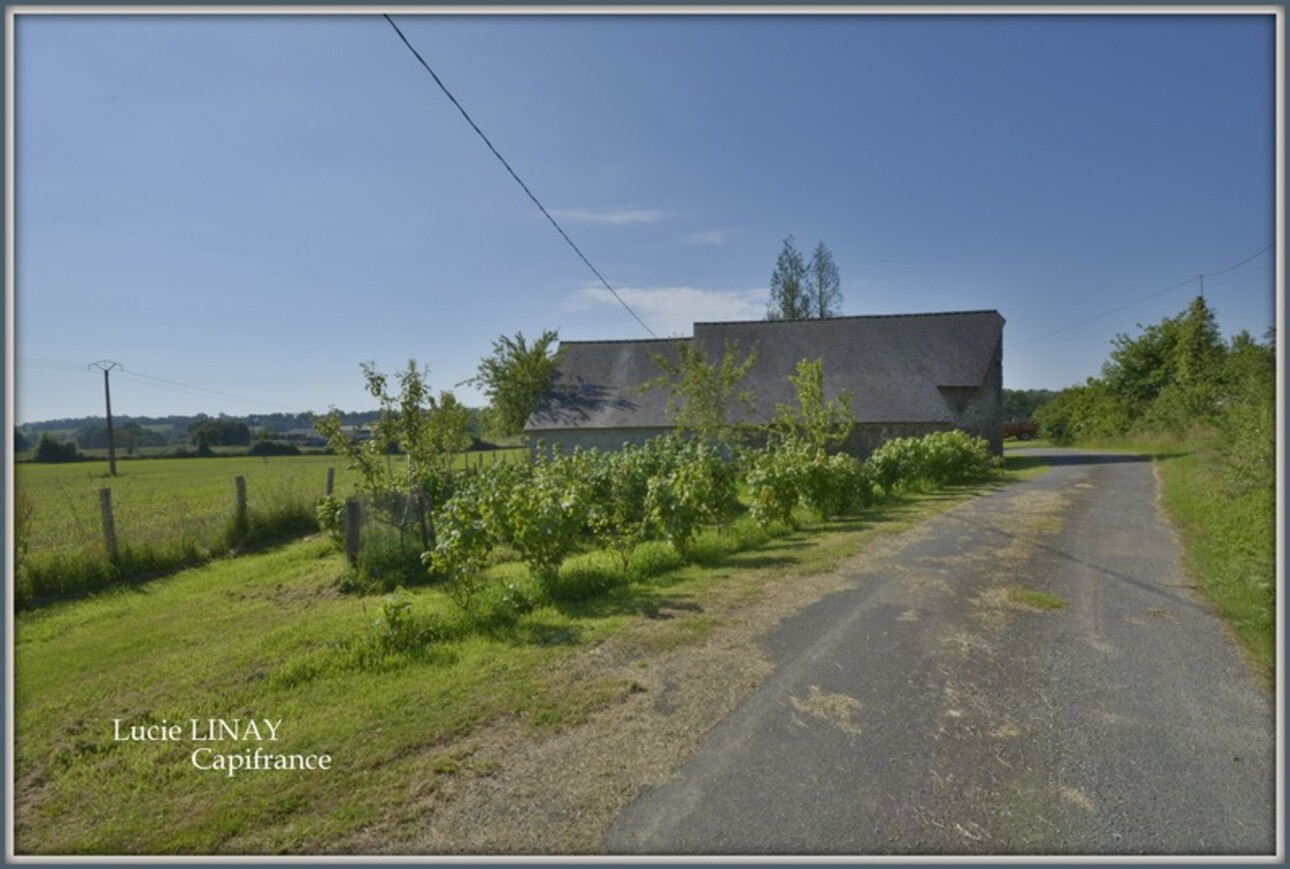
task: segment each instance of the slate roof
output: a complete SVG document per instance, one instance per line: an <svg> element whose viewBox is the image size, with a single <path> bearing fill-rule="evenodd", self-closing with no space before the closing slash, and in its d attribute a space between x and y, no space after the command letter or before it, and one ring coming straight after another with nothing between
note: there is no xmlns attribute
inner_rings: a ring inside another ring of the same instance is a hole
<svg viewBox="0 0 1290 869"><path fill-rule="evenodd" d="M570 341L560 344L561 359L556 384L527 422L526 431L634 428L669 428L666 387L642 392L639 386L661 374L653 358L660 353L674 357L677 341L701 344L709 360L719 360L727 341L735 346L741 358L755 346L758 360L740 386L757 394L756 410L743 421L759 423L773 419L777 403L796 404L795 392L787 379L802 358L823 358L826 398L848 389L852 393L852 412L861 423L953 423L955 418L941 387L978 388L984 383L1001 340L1004 319L997 311L843 317L818 320L695 323L693 338L627 341Z"/></svg>

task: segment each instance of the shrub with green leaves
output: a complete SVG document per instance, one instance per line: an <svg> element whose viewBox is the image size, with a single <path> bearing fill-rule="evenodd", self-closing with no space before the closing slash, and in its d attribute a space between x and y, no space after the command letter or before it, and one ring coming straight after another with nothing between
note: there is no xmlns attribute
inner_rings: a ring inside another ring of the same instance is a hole
<svg viewBox="0 0 1290 869"><path fill-rule="evenodd" d="M587 526L595 540L613 550L619 558L626 574L632 550L648 536L649 522L647 502L650 473L653 463L646 451L629 445L617 453L587 453L584 459L584 478L587 482L589 499Z"/></svg>
<svg viewBox="0 0 1290 869"><path fill-rule="evenodd" d="M944 485L964 482L988 476L996 465L995 458L991 452L987 441L960 430L952 430L931 433L922 439L922 474L924 479L935 485Z"/></svg>
<svg viewBox="0 0 1290 869"><path fill-rule="evenodd" d="M449 638L455 631L437 614L416 614L413 610L413 599L401 588L383 599L375 617L368 623L364 632L343 647L348 654L350 664L361 670L379 670L389 666L401 656L416 657L426 654L433 644Z"/></svg>
<svg viewBox="0 0 1290 869"><path fill-rule="evenodd" d="M497 545L514 545L514 538L511 505L511 494L514 490L528 486L533 479L533 467L528 464L493 464L475 476L470 486L471 496L476 500L480 516Z"/></svg>
<svg viewBox="0 0 1290 869"><path fill-rule="evenodd" d="M333 495L321 497L316 506L315 514L320 529L335 545L343 545L344 541L345 509L345 502Z"/></svg>
<svg viewBox="0 0 1290 869"><path fill-rule="evenodd" d="M924 484L938 486L987 477L997 465L986 440L959 430L932 432L921 438L895 438L885 443L865 461L873 480L888 494L900 489L908 489Z"/></svg>
<svg viewBox="0 0 1290 869"><path fill-rule="evenodd" d="M803 483L805 457L804 442L793 438L773 438L765 447L745 454L745 481L749 497L749 513L758 526L765 529L778 522L792 528L798 527L792 512L800 500Z"/></svg>
<svg viewBox="0 0 1290 869"><path fill-rule="evenodd" d="M437 540L434 548L422 555L423 564L446 581L448 594L455 604L470 616L474 617L476 599L485 586L483 572L495 542L495 537L488 526L482 506L484 487L477 479L461 487L436 515Z"/></svg>
<svg viewBox="0 0 1290 869"><path fill-rule="evenodd" d="M651 527L682 555L686 553L695 533L706 522L725 528L738 510L737 479L734 462L722 455L718 448L695 439L682 444L672 443L675 461L672 468L649 478L646 502Z"/></svg>
<svg viewBox="0 0 1290 869"><path fill-rule="evenodd" d="M893 494L898 488L908 486L918 479L921 474L921 449L917 439L908 437L889 439L872 453L866 461L870 474L875 483L881 487L886 494Z"/></svg>
<svg viewBox="0 0 1290 869"><path fill-rule="evenodd" d="M539 579L545 582L556 575L562 562L578 543L587 518L589 502L587 484L580 473L581 453L570 456L556 455L534 467L530 480L524 485L511 488L507 502L507 513L511 542L519 552L521 559Z"/></svg>

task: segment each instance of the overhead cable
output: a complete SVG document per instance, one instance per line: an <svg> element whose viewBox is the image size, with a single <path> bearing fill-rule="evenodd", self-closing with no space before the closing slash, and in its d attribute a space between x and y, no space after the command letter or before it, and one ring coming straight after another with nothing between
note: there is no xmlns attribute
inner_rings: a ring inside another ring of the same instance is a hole
<svg viewBox="0 0 1290 869"><path fill-rule="evenodd" d="M578 247L532 192L516 172L500 153L422 56L393 21L387 13L382 15L395 31L404 44L483 141L496 158L504 167L542 214L552 225L560 235L612 295L645 330L652 337L658 337L653 331L636 313L610 284Z"/></svg>
<svg viewBox="0 0 1290 869"><path fill-rule="evenodd" d="M1006 349L1010 350L1066 332L1171 292L1194 283L1201 282L1206 278L1218 276L1232 271L1254 260L1274 247L1275 243L1270 243L1264 248L1235 264L1218 271L1199 275L1087 318L1041 335L1010 345Z"/></svg>

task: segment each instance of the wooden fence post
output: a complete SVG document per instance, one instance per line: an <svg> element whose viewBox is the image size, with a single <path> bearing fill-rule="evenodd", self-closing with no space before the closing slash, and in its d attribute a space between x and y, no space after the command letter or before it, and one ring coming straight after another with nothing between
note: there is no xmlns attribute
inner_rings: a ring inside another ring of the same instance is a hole
<svg viewBox="0 0 1290 869"><path fill-rule="evenodd" d="M362 518L361 505L359 499L355 497L351 497L346 500L345 509L345 548L347 560L351 567L357 566Z"/></svg>
<svg viewBox="0 0 1290 869"><path fill-rule="evenodd" d="M235 479L236 498L234 522L234 540L230 541L230 545L240 545L246 537L249 531L249 520L247 504L247 490L245 477L238 475Z"/></svg>
<svg viewBox="0 0 1290 869"><path fill-rule="evenodd" d="M106 547L110 561L115 564L118 560L119 554L111 500L111 488L100 488L99 493L103 528Z"/></svg>
<svg viewBox="0 0 1290 869"><path fill-rule="evenodd" d="M325 497L331 497L334 489L334 483L335 471L334 467L328 467L326 476Z"/></svg>

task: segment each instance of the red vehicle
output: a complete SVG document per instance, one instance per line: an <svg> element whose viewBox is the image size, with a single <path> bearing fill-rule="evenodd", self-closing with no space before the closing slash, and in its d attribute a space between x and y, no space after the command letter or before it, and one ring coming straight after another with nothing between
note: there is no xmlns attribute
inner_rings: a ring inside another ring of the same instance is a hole
<svg viewBox="0 0 1290 869"><path fill-rule="evenodd" d="M1028 441L1038 435L1038 428L1037 424L1029 420L1015 421L1005 423L1003 431L1004 438L1015 438L1022 441Z"/></svg>

